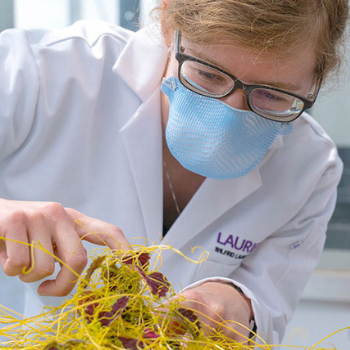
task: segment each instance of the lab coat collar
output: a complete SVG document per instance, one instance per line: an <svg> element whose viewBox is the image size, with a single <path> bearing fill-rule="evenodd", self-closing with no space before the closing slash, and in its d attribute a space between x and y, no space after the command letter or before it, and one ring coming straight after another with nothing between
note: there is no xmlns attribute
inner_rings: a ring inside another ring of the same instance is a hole
<svg viewBox="0 0 350 350"><path fill-rule="evenodd" d="M166 235L165 242L175 248L179 249L188 242L195 236L239 202L254 192L262 185L259 168L255 168L248 174L242 178L226 180L220 180L206 179L200 188L188 204Z"/></svg>
<svg viewBox="0 0 350 350"><path fill-rule="evenodd" d="M146 27L135 33L129 41L113 67L113 71L120 76L131 89L141 100L141 105L129 121L120 131L135 184L144 221L148 244L159 242L162 236L163 220L162 136L161 115L160 108L161 104L160 99L161 94L160 87L166 66L168 55L168 51L161 33L160 26L154 25Z"/></svg>
<svg viewBox="0 0 350 350"><path fill-rule="evenodd" d="M168 49L164 41L159 25L152 25L144 28L135 33L128 42L125 48L113 67L113 71L118 74L139 97L144 103L158 87L163 77L166 66L168 55Z"/></svg>

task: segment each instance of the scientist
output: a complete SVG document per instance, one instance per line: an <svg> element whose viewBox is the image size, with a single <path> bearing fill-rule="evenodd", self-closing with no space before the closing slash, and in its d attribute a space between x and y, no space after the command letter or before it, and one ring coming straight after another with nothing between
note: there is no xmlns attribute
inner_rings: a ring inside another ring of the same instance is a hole
<svg viewBox="0 0 350 350"><path fill-rule="evenodd" d="M165 254L162 270L178 291L183 289L189 305L213 318L235 321L252 328L255 320L257 332L271 343L279 343L308 278L316 265L324 245L326 228L336 203L336 188L342 173L342 165L334 144L323 130L304 110L313 106L322 83L339 62L339 48L348 14L348 0L312 0L306 1L272 0L162 0L160 24L149 26L135 33L101 22L82 22L61 30L8 30L0 35L0 197L0 235L6 239L0 242L0 258L3 271L9 276L17 276L24 282L31 282L25 293L26 313L39 312L41 305L71 293L75 276L64 265L54 277L55 260L49 255L35 249L33 261L28 246L16 242L38 242L80 274L87 264L87 251L79 241L82 237L94 244L105 242L112 249L138 243L166 243L195 258L200 254L190 249L198 245L209 252L209 259L201 265L195 265L171 252ZM231 322L232 326L247 336L250 332ZM23 268L29 269L29 274L22 274ZM233 331L229 336L240 339Z"/></svg>

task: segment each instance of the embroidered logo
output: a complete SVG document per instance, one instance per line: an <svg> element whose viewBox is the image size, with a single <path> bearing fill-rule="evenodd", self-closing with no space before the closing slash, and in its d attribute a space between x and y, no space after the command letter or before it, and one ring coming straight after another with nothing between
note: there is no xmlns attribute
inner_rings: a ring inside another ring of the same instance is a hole
<svg viewBox="0 0 350 350"><path fill-rule="evenodd" d="M220 246L215 246L215 252L220 254L229 256L236 259L242 259L246 257L250 253L258 246L258 244L246 239L242 239L241 237L237 236L230 235L226 236L219 232L217 238L217 242Z"/></svg>

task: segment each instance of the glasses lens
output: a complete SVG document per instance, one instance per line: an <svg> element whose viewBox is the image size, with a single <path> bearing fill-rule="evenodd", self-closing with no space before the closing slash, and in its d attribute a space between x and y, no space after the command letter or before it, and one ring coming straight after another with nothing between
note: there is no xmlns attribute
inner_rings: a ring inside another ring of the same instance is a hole
<svg viewBox="0 0 350 350"><path fill-rule="evenodd" d="M230 91L231 91L234 85L234 81L229 77L225 74L213 68L198 62L190 60L186 60L181 66L180 75L180 79L182 83L190 89L198 93L213 97L221 97L225 95Z"/></svg>
<svg viewBox="0 0 350 350"><path fill-rule="evenodd" d="M250 104L252 108L258 113L268 118L278 117L279 118L287 118L299 115L302 111L304 107L304 102L300 99L289 94L264 88L258 88L251 91L250 96Z"/></svg>

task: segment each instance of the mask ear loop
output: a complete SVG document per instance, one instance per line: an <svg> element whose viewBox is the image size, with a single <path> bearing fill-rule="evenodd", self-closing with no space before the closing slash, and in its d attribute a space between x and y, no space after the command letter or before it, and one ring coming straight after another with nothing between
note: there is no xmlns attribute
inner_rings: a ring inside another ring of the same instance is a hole
<svg viewBox="0 0 350 350"><path fill-rule="evenodd" d="M166 91L162 91L165 92L165 94L168 90L170 95L171 91L170 93L169 88L172 92L176 90L177 88L178 87L174 76L173 75L168 78L163 78L162 83L162 90L164 89Z"/></svg>

